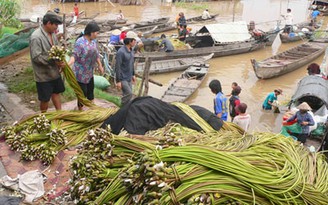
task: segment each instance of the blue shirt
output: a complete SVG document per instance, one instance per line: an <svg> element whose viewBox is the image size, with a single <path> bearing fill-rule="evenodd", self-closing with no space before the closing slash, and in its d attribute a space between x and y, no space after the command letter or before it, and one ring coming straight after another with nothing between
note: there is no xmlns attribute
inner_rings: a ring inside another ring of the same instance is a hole
<svg viewBox="0 0 328 205"><path fill-rule="evenodd" d="M120 36L121 35L111 35L110 38L110 42L108 43L115 44L119 44Z"/></svg>
<svg viewBox="0 0 328 205"><path fill-rule="evenodd" d="M222 114L221 117L222 120L227 121L228 115L227 99L223 93L222 92L218 92L214 100L214 111L215 115L219 114L220 113Z"/></svg>
<svg viewBox="0 0 328 205"><path fill-rule="evenodd" d="M287 120L287 122L293 121L293 120L297 119L297 123L301 126L302 130L302 134L309 134L309 126L313 126L315 124L313 119L311 115L307 112L302 114L300 111L297 111L294 115ZM307 125L302 125L301 123L305 121L305 122L309 122L309 124Z"/></svg>
<svg viewBox="0 0 328 205"><path fill-rule="evenodd" d="M273 103L276 99L277 101L277 97L273 91L272 93L271 93L268 95L263 103L263 109L267 109L268 110L272 109L272 106L267 102Z"/></svg>
<svg viewBox="0 0 328 205"><path fill-rule="evenodd" d="M122 46L118 51L116 55L115 74L116 72L116 82L126 81L130 82L131 81L133 76L134 76L134 52L129 50L126 46Z"/></svg>
<svg viewBox="0 0 328 205"><path fill-rule="evenodd" d="M311 15L312 19L316 19L317 17L320 13L318 10L314 10Z"/></svg>

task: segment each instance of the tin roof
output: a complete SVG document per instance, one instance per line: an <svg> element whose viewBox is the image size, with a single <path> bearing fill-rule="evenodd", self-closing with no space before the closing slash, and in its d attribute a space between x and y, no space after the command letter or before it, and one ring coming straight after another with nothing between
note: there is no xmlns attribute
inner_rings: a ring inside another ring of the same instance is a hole
<svg viewBox="0 0 328 205"><path fill-rule="evenodd" d="M209 33L213 39L215 43L221 43L232 42L249 40L251 37L250 32L249 34L247 23L243 21L238 22L222 23L212 24L206 25L200 29L197 33Z"/></svg>

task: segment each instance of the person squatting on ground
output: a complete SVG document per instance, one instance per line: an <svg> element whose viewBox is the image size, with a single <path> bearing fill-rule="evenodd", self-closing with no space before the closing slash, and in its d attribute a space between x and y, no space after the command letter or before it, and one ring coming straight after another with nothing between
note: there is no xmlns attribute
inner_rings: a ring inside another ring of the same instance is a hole
<svg viewBox="0 0 328 205"><path fill-rule="evenodd" d="M223 93L222 94L222 89L221 84L219 80L212 80L209 85L209 87L214 94L216 95L214 101L214 112L217 117L225 121L227 121L228 115L227 99Z"/></svg>
<svg viewBox="0 0 328 205"><path fill-rule="evenodd" d="M174 47L170 40L166 38L166 36L167 35L163 34L161 36L162 41L159 46L161 49L163 46L163 50L166 52L170 52L174 51Z"/></svg>
<svg viewBox="0 0 328 205"><path fill-rule="evenodd" d="M273 102L277 100L277 96L281 94L282 94L282 89L275 89L274 92L269 93L266 98L262 105L262 108L265 110L272 110Z"/></svg>
<svg viewBox="0 0 328 205"><path fill-rule="evenodd" d="M134 62L134 53L133 48L136 44L136 39L137 35L134 32L130 31L128 31L126 37L124 40L124 46L121 47L118 51L116 55L115 74L116 72L116 85L117 89L122 90L123 97L122 98L122 107L126 104L131 100L133 96L132 87L132 83L135 83Z"/></svg>
<svg viewBox="0 0 328 205"><path fill-rule="evenodd" d="M236 107L236 111L240 114L235 117L234 118L232 122L236 124L242 128L243 128L246 133L249 129L251 122L251 117L250 115L246 113L247 107L248 106L244 103L239 103L241 104Z"/></svg>
<svg viewBox="0 0 328 205"><path fill-rule="evenodd" d="M75 74L77 80L83 92L85 97L91 101L95 100L94 99L94 69L98 63L98 70L103 74L104 70L100 60L100 56L98 51L97 46L96 38L98 34L100 29L96 22L91 22L87 24L84 30L84 33L79 36L74 46L73 55L69 61L69 65L72 65L74 62L73 70ZM79 101L78 104L78 109L82 111L83 105Z"/></svg>
<svg viewBox="0 0 328 205"><path fill-rule="evenodd" d="M49 51L53 45L59 45L55 32L57 29L59 24L62 24L62 18L52 11L48 11L44 16L42 21L42 25L38 29L34 31L30 38L30 56L35 78L38 96L38 100L40 101L40 112L46 112L49 106L49 102L51 98L56 110L61 110L60 92L61 93L65 91L64 84L60 75L61 69L65 64L62 62L57 62L49 58Z"/></svg>
<svg viewBox="0 0 328 205"><path fill-rule="evenodd" d="M234 118L234 117L238 115L239 114L236 110L235 108L240 104L239 93L240 95L241 90L240 86L236 86L232 91L231 96L229 100L229 111L231 119L232 122Z"/></svg>
<svg viewBox="0 0 328 205"><path fill-rule="evenodd" d="M294 121L296 118L297 122L297 125L301 127L301 131L298 135L297 138L300 142L304 143L306 142L306 138L308 137L310 133L310 129L309 127L314 125L315 123L312 116L307 112L313 109L305 102L303 102L296 108L300 109L291 117L282 123L285 124L288 122Z"/></svg>

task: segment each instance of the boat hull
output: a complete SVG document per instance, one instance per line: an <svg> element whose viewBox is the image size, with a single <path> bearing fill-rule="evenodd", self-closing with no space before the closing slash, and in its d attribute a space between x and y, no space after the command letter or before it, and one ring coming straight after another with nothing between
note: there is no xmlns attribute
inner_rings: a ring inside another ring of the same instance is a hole
<svg viewBox="0 0 328 205"><path fill-rule="evenodd" d="M251 61L254 71L256 75L259 79L265 79L277 77L295 70L311 62L322 54L327 46L325 44L313 43L305 43L300 45L269 58L259 62L253 59Z"/></svg>

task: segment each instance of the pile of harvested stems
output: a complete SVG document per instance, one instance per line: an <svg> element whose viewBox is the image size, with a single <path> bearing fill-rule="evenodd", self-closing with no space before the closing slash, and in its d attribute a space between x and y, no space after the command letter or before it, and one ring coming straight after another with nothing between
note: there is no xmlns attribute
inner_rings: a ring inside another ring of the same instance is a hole
<svg viewBox="0 0 328 205"><path fill-rule="evenodd" d="M39 159L46 164L50 164L59 151L69 147L74 146L82 142L87 135L87 131L101 126L104 120L117 111L117 108L110 108L106 109L102 108L96 108L98 109L89 110L81 112L77 111L63 111L49 112L41 114L35 114L24 120L11 126L8 126L3 129L6 139L6 141L13 150L21 152L21 158L25 160L30 160Z"/></svg>
<svg viewBox="0 0 328 205"><path fill-rule="evenodd" d="M310 204L315 205L328 204L328 165L322 153L310 153L308 149L292 139L272 133L255 133L251 135L243 135L235 131L200 133L181 126L177 124L171 124L161 129L147 133L145 136L133 136L134 138L112 135L109 130L98 129L89 132L88 140L85 141L77 156L72 160L71 165L73 177L71 182L72 188L72 197L80 204L151 204L255 204L265 205L278 204Z"/></svg>

